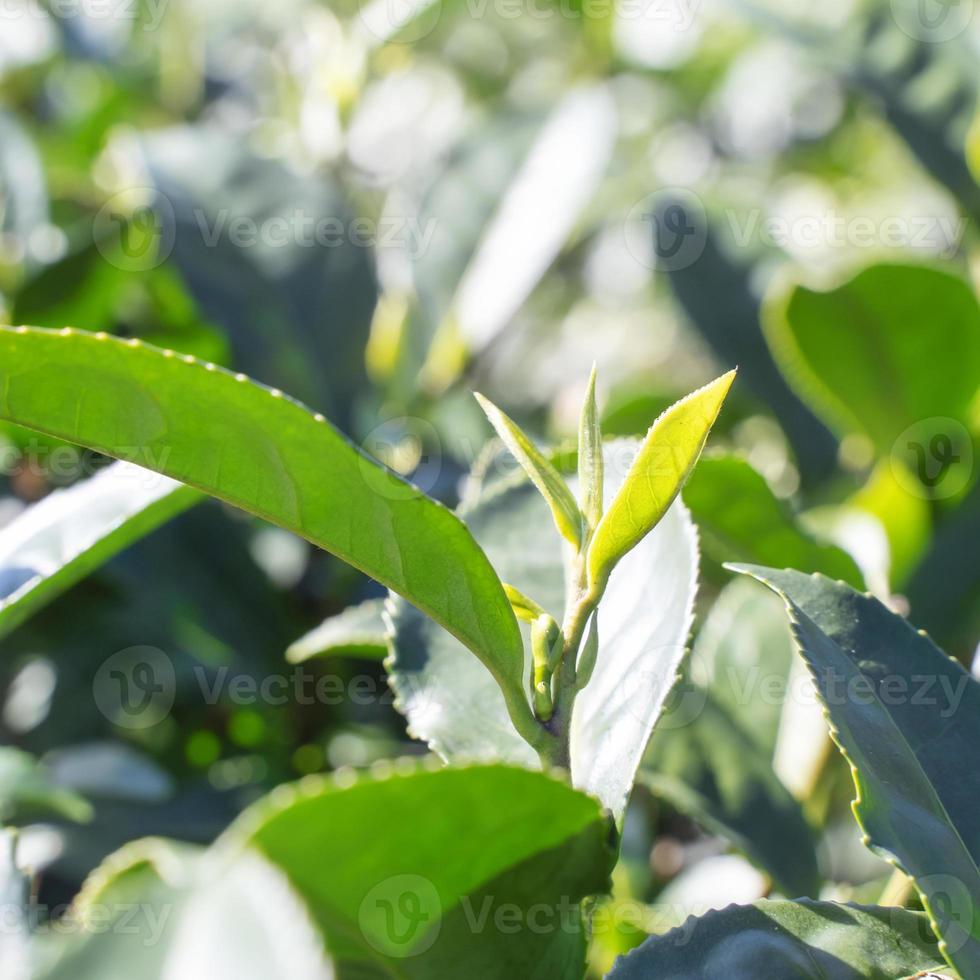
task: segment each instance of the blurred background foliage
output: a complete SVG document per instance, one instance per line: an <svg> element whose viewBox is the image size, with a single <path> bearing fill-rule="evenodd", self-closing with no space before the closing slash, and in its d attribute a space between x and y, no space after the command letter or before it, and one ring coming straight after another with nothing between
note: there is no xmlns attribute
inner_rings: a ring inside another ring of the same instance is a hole
<svg viewBox="0 0 980 980"><path fill-rule="evenodd" d="M741 559L823 572L875 591L969 664L980 633L980 483L975 462L980 425L980 311L976 297L979 139L975 120L980 16L933 34L916 21L913 4L860 2L496 0L164 1L109 5L5 1L0 12L0 314L6 322L112 331L223 363L299 397L431 494L455 505L467 471L502 466L470 390L482 389L551 445L568 444L591 363L598 362L607 435L639 435L671 401L736 363L741 379L685 497L702 532L701 620L728 579L720 562ZM89 868L125 840L151 833L207 842L246 804L283 779L424 749L409 740L388 695L371 616L357 642L283 656L294 640L349 605L381 595L377 585L290 536L207 502L135 545L0 643L0 735L6 745L44 757L54 815L19 814L51 900L70 897ZM779 813L804 841L815 826L820 873L834 897L862 897L889 869L861 851L846 805L851 788L817 718L787 718L750 699L719 704L701 660L793 672L783 619L751 584L726 593L703 628L678 705L693 691L713 699L694 725L665 726L628 822L616 893L692 909L759 897L773 878L787 889L818 874L765 842ZM177 700L170 718L134 732L109 723L91 696L94 675L107 656L137 644L163 649L176 666ZM4 431L2 520L100 464L88 455L11 427ZM368 696L327 705L203 699L200 677L295 675L358 678ZM712 755L734 736L752 744L736 760ZM607 933L597 963L638 937ZM97 819L76 824L78 797L91 801ZM734 793L719 773L746 782Z"/></svg>

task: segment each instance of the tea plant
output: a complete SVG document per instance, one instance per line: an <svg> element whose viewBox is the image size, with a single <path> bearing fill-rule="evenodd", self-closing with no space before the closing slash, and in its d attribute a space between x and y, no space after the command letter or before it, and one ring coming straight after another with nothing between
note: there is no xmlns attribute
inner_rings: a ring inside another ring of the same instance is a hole
<svg viewBox="0 0 980 980"><path fill-rule="evenodd" d="M4 959L42 978L222 976L355 977L583 977L589 938L607 904L633 783L652 786L731 838L787 895L707 913L646 941L615 964L609 977L908 977L921 971L980 976L978 771L970 755L980 736L980 690L967 672L877 599L818 571L861 584L861 573L840 549L817 545L769 500L740 462L708 459L692 485L692 508L731 479L767 514L807 571L731 566L775 590L786 605L796 647L810 671L857 790L854 812L869 845L892 862L921 898L923 912L822 901L810 830L795 800L771 774L760 716L745 725L720 690L685 674L679 686L699 691L707 708L695 732L664 730L646 747L684 664L698 574L698 539L680 491L691 476L736 375L731 371L664 410L642 441L603 440L592 377L582 409L574 477L485 397L479 401L520 474L475 473L458 516L357 449L326 420L282 393L193 357L98 333L0 327L0 418L124 461L35 505L12 525L3 566L21 571L0 609L0 629L10 630L120 549L208 494L299 535L384 584L391 597L349 610L290 648L295 662L343 648L381 654L409 730L437 754L282 786L249 808L207 849L157 838L127 845L91 875L68 913L66 935L20 923L4 935ZM26 757L9 767L3 799L84 819L85 802L52 787ZM8 837L1 888L17 907L28 887ZM695 649L723 656L705 623ZM775 818L786 851L753 824ZM752 612L727 589L743 623ZM714 529L725 526L725 506L714 508ZM743 547L765 551L766 543L745 536ZM746 763L726 768L726 748Z"/></svg>

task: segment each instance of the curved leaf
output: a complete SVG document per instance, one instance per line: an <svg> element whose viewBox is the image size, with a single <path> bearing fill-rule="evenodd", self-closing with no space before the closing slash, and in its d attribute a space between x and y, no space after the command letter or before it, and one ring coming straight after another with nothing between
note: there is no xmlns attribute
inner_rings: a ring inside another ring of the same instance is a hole
<svg viewBox="0 0 980 980"><path fill-rule="evenodd" d="M667 511L695 465L724 400L735 378L735 371L730 372L692 393L668 409L654 422L622 483L597 527L588 552L589 585L604 583L615 565L651 531Z"/></svg>
<svg viewBox="0 0 980 980"><path fill-rule="evenodd" d="M524 693L525 662L516 620L493 568L460 519L358 451L322 417L281 394L219 368L140 344L69 330L57 332L22 327L0 329L0 416L117 457L139 457L140 462L292 531L331 552L405 596L448 629L482 660L503 689L514 721L533 738L537 728Z"/></svg>
<svg viewBox="0 0 980 980"><path fill-rule="evenodd" d="M881 264L868 267L836 288L821 293L800 285L769 300L766 318L767 337L786 374L817 411L844 431L865 433L883 456L891 453L898 437L909 427L931 417L965 421L980 378L980 305L971 287L957 275L924 265Z"/></svg>
<svg viewBox="0 0 980 980"><path fill-rule="evenodd" d="M558 530L572 545L578 547L582 532L582 514L563 477L514 421L481 394L476 393L475 397L499 436L547 502Z"/></svg>
<svg viewBox="0 0 980 980"><path fill-rule="evenodd" d="M485 979L580 977L584 968L585 928L575 905L585 897L606 890L613 857L608 845L608 824L597 802L549 775L497 765L434 770L408 763L349 784L344 778L306 781L295 788L284 788L243 816L217 847L253 847L287 874L294 889L304 900L335 958L355 972L371 965L382 977L439 979L463 973Z"/></svg>
<svg viewBox="0 0 980 980"><path fill-rule="evenodd" d="M285 653L289 663L300 663L316 657L339 655L354 656L369 659L383 659L387 652L386 630L383 618L384 599L370 599L356 606L352 606L327 619L317 627L291 644Z"/></svg>
<svg viewBox="0 0 980 980"><path fill-rule="evenodd" d="M722 560L737 560L782 567L792 567L804 572L819 571L835 579L841 579L857 587L863 587L863 578L854 560L840 547L818 541L800 527L784 504L776 498L765 479L745 460L732 454L704 457L692 473L682 495L703 537L706 546Z"/></svg>
<svg viewBox="0 0 980 980"><path fill-rule="evenodd" d="M801 980L893 980L931 969L942 961L925 915L898 909L889 909L803 900L796 902L762 900L746 906L733 906L692 919L664 935L651 937L615 965L607 980L755 980L760 977Z"/></svg>
<svg viewBox="0 0 980 980"><path fill-rule="evenodd" d="M115 463L92 477L69 488L57 490L26 509L0 531L0 638L10 632L35 612L134 541L146 535L199 500L201 496L191 488L132 464Z"/></svg>
<svg viewBox="0 0 980 980"><path fill-rule="evenodd" d="M744 566L735 568L757 578L785 598L798 648L810 667L832 723L832 735L851 765L857 796L852 807L871 847L882 852L911 876L943 942L943 953L964 976L980 975L980 815L976 803L980 795L980 768L973 761L980 734L980 686L963 668L876 599L816 575Z"/></svg>

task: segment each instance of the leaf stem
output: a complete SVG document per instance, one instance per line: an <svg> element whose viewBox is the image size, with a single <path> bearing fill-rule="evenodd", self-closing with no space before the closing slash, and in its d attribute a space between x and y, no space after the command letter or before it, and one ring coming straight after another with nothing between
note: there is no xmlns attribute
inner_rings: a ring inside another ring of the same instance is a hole
<svg viewBox="0 0 980 980"><path fill-rule="evenodd" d="M543 763L570 770L570 746L571 724L575 700L578 692L577 675L577 660L587 626L598 605L601 595L601 590L589 586L585 556L579 552L575 557L569 578L569 594L565 619L562 628L564 643L560 664L558 668L553 714L546 726L554 738L554 743L541 755Z"/></svg>

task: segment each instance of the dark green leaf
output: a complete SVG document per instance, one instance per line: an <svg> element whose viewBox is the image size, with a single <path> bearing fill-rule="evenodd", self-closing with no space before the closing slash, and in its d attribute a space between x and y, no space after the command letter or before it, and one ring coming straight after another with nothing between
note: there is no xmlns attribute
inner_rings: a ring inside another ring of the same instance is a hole
<svg viewBox="0 0 980 980"><path fill-rule="evenodd" d="M937 966L942 960L924 915L903 910L802 900L797 902L761 900L748 906L733 906L692 919L665 935L652 937L615 964L608 980L757 980L762 977L781 980L894 980Z"/></svg>
<svg viewBox="0 0 980 980"><path fill-rule="evenodd" d="M913 878L944 945L943 954L966 976L980 975L980 877L977 864L980 853L980 768L973 762L974 748L980 741L980 685L955 662L876 599L817 575L744 566L735 569L753 575L785 599L797 644L810 668L833 725L831 732L851 766L857 794L853 809L871 847L886 854Z"/></svg>

